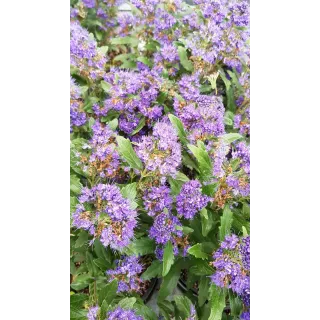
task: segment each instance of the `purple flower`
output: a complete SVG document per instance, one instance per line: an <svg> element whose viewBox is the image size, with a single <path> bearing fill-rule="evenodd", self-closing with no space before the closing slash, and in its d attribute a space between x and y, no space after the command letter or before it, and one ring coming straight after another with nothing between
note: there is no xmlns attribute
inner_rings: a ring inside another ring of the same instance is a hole
<svg viewBox="0 0 320 320"><path fill-rule="evenodd" d="M97 47L97 44L94 38L90 36L88 31L82 27L78 21L71 21L70 26L70 60L71 66L75 67L81 75L86 77L91 80L95 80L96 79L103 76L105 72L104 67L106 60L105 56L99 50Z"/></svg>
<svg viewBox="0 0 320 320"><path fill-rule="evenodd" d="M113 311L109 311L107 315L107 319L110 320L142 320L144 319L140 316L136 315L135 311L131 309L127 309L127 310L120 308L122 307L118 307Z"/></svg>
<svg viewBox="0 0 320 320"><path fill-rule="evenodd" d="M150 216L155 216L163 212L164 209L167 209L169 213L170 212L172 207L172 202L173 202L172 198L170 194L170 189L166 186L162 186L158 187L151 187L151 189L146 191L143 197L145 209L147 210L147 214Z"/></svg>
<svg viewBox="0 0 320 320"><path fill-rule="evenodd" d="M88 8L94 8L96 3L96 0L82 0L82 3Z"/></svg>
<svg viewBox="0 0 320 320"><path fill-rule="evenodd" d="M165 244L169 241L173 241L174 236L182 237L182 231L176 228L181 226L181 224L177 217L174 216L170 214L162 213L157 216L154 220L153 226L151 227L149 232L150 238L155 239L156 244Z"/></svg>
<svg viewBox="0 0 320 320"><path fill-rule="evenodd" d="M130 201L122 196L120 190L117 186L108 184L98 184L91 189L87 188L83 188L79 199L80 204L77 207L76 211L73 215L73 225L77 228L88 230L96 237L100 237L100 240L104 246L110 246L112 249L119 250L129 245L130 242L134 235L134 229L137 224L136 218L138 213L130 207Z"/></svg>
<svg viewBox="0 0 320 320"><path fill-rule="evenodd" d="M158 122L154 127L152 135L142 137L136 148L136 152L139 158L144 162L145 166L149 171L153 171L165 176L175 176L177 170L181 163L181 146L178 140L177 134L175 130L172 125L165 122Z"/></svg>
<svg viewBox="0 0 320 320"><path fill-rule="evenodd" d="M118 292L131 292L133 291L138 292L140 288L141 280L139 275L142 273L143 269L142 265L139 262L139 258L134 256L129 256L117 261L116 260L117 266L115 270L110 270L106 271L106 275L110 276L109 282L116 278L118 281Z"/></svg>
<svg viewBox="0 0 320 320"><path fill-rule="evenodd" d="M92 306L94 307L90 307L87 314L87 319L90 320L96 320L97 316L97 315L99 308L98 306Z"/></svg>
<svg viewBox="0 0 320 320"><path fill-rule="evenodd" d="M229 288L236 293L237 293L247 307L250 307L250 240L249 235L240 239L235 235L230 236L226 236L225 240L221 243L220 248L213 254L213 265L215 268L215 273L211 276L211 280L218 286L225 288Z"/></svg>
<svg viewBox="0 0 320 320"><path fill-rule="evenodd" d="M220 178L220 177L224 176L225 173L223 169L223 164L226 159L226 155L227 155L230 149L228 143L227 143L222 139L220 139L217 146L214 151L214 160L213 175Z"/></svg>
<svg viewBox="0 0 320 320"><path fill-rule="evenodd" d="M105 100L103 110L105 114L110 110L115 110L121 113L119 120L119 128L126 133L129 134L137 127L141 119L141 115L153 121L146 121L147 123L152 124L152 122L162 116L162 107L161 107L154 103L158 95L160 89L160 85L162 81L156 72L148 69L141 70L140 72L125 71L121 71L117 69L112 69L110 73L106 74L105 79L111 86L109 91L110 97Z"/></svg>
<svg viewBox="0 0 320 320"><path fill-rule="evenodd" d="M176 198L176 207L178 214L182 216L187 219L193 219L197 212L204 208L210 200L209 196L202 195L201 190L201 185L199 181L195 180L190 180L183 185L181 189L180 193Z"/></svg>
<svg viewBox="0 0 320 320"><path fill-rule="evenodd" d="M245 197L249 196L250 192L250 185L246 178L242 177L238 177L234 175L230 175L226 178L226 182L228 186L232 188L232 193L233 191L234 196L239 196Z"/></svg>
<svg viewBox="0 0 320 320"><path fill-rule="evenodd" d="M111 178L115 177L118 173L119 168L120 164L120 156L116 150L115 137L115 133L110 129L108 125L103 124L96 120L92 127L93 134L92 138L87 145L84 145L82 151L78 154L79 160L77 163L78 166L89 175L94 176L97 174L102 178Z"/></svg>
<svg viewBox="0 0 320 320"><path fill-rule="evenodd" d="M241 320L250 320L250 312L243 312L240 317Z"/></svg>
<svg viewBox="0 0 320 320"><path fill-rule="evenodd" d="M246 143L242 141L238 143L237 143L235 147L235 151L232 154L232 158L236 158L240 159L240 167L244 170L246 174L250 175L250 146L246 145Z"/></svg>
<svg viewBox="0 0 320 320"><path fill-rule="evenodd" d="M77 126L78 127L84 125L86 122L86 115L81 109L83 103L81 99L81 95L79 86L76 84L74 79L70 77L70 130L72 133L73 127L73 126Z"/></svg>

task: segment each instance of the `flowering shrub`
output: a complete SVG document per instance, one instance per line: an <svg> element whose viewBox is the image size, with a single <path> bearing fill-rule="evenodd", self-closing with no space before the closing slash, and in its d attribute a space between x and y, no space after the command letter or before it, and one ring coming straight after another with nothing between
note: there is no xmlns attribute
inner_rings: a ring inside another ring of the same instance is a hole
<svg viewBox="0 0 320 320"><path fill-rule="evenodd" d="M250 113L249 2L245 0L194 0L191 5L181 0L134 0L130 1L72 0L70 11L70 78L71 252L71 319L103 320L108 319L250 319ZM157 293L157 310L152 310L146 302L146 294L153 290L152 284L157 277L159 286ZM179 283L187 292L171 296ZM124 3L130 8L126 13L118 8Z"/></svg>

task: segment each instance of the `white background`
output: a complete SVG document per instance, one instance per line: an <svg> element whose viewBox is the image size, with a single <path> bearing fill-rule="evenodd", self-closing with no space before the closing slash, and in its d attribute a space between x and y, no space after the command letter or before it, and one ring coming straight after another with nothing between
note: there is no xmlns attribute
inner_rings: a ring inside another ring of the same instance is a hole
<svg viewBox="0 0 320 320"><path fill-rule="evenodd" d="M17 0L2 2L0 23L1 37L0 61L1 97L1 154L0 158L1 178L1 230L0 234L1 252L1 319L69 319L69 31L69 2L64 0L46 1L27 1ZM320 91L319 48L319 4L315 1L271 0L267 1L253 0L251 4L251 162L252 166L251 201L251 267L251 320L298 319L319 319L318 307L319 291L319 190L319 95Z"/></svg>

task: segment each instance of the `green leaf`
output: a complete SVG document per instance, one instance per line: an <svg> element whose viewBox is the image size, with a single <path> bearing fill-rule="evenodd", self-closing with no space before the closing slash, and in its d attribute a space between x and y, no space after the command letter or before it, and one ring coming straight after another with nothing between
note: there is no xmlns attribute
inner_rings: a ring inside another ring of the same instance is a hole
<svg viewBox="0 0 320 320"><path fill-rule="evenodd" d="M100 84L103 90L107 93L109 93L110 90L112 86L111 84L104 81L101 81Z"/></svg>
<svg viewBox="0 0 320 320"><path fill-rule="evenodd" d="M231 81L226 78L224 71L220 68L219 71L221 77L224 82L226 87L227 105L227 110L234 112L236 108L236 105L234 99L234 93Z"/></svg>
<svg viewBox="0 0 320 320"><path fill-rule="evenodd" d="M208 294L210 283L210 279L207 277L204 276L200 278L198 296L198 301L200 308L206 302L208 298Z"/></svg>
<svg viewBox="0 0 320 320"><path fill-rule="evenodd" d="M232 126L233 124L234 117L234 113L228 110L225 113L224 118L224 122L227 126L228 125Z"/></svg>
<svg viewBox="0 0 320 320"><path fill-rule="evenodd" d="M143 304L138 304L137 302L134 306L134 308L135 310L138 315L142 316L142 319L147 320L153 320L157 319L157 316L154 311L153 312L150 308Z"/></svg>
<svg viewBox="0 0 320 320"><path fill-rule="evenodd" d="M135 240L128 246L127 250L133 255L143 255L150 254L154 253L155 248L155 244L153 240L149 238L141 238Z"/></svg>
<svg viewBox="0 0 320 320"><path fill-rule="evenodd" d="M114 119L119 117L119 115L120 115L118 111L112 109L108 111L107 116L104 117L100 117L100 121L103 122L109 122Z"/></svg>
<svg viewBox="0 0 320 320"><path fill-rule="evenodd" d="M231 143L239 139L243 139L243 136L237 133L230 133L223 135L222 138L225 142L230 143Z"/></svg>
<svg viewBox="0 0 320 320"><path fill-rule="evenodd" d="M199 169L197 164L190 156L187 152L183 151L182 154L182 163L187 167L190 169L195 169L198 173L199 171Z"/></svg>
<svg viewBox="0 0 320 320"><path fill-rule="evenodd" d="M212 176L212 163L210 158L206 150L205 150L201 147L197 147L193 145L188 144L187 146L191 151L196 158L199 164L200 172L200 176L202 180L206 180Z"/></svg>
<svg viewBox="0 0 320 320"><path fill-rule="evenodd" d="M183 144L187 145L188 142L186 133L184 129L184 127L180 119L175 116L171 114L168 115L170 121L177 131L180 140Z"/></svg>
<svg viewBox="0 0 320 320"><path fill-rule="evenodd" d="M79 234L79 235L75 243L75 248L79 248L83 246L86 242L87 244L88 238L88 233L85 231L81 231Z"/></svg>
<svg viewBox="0 0 320 320"><path fill-rule="evenodd" d="M250 218L250 207L248 203L244 202L243 204L242 211L243 216L248 219Z"/></svg>
<svg viewBox="0 0 320 320"><path fill-rule="evenodd" d="M170 270L170 269L174 262L174 257L172 243L170 242L168 242L165 247L164 251L163 260L163 266L162 275L163 277L167 275Z"/></svg>
<svg viewBox="0 0 320 320"><path fill-rule="evenodd" d="M142 280L150 280L157 277L161 275L162 268L162 264L160 261L156 260L154 260L151 264L145 271L141 276Z"/></svg>
<svg viewBox="0 0 320 320"><path fill-rule="evenodd" d="M110 255L107 250L102 244L99 239L96 239L94 242L94 252L96 253L97 257L107 261L110 263L111 263L111 259Z"/></svg>
<svg viewBox="0 0 320 320"><path fill-rule="evenodd" d="M171 269L168 274L164 277L158 294L158 301L162 301L173 292L177 285L180 274L183 261L180 259L181 260L177 260L175 264L171 267Z"/></svg>
<svg viewBox="0 0 320 320"><path fill-rule="evenodd" d="M91 276L95 276L97 273L97 268L93 261L93 257L91 253L87 251L86 254L86 263L88 270L88 271Z"/></svg>
<svg viewBox="0 0 320 320"><path fill-rule="evenodd" d="M127 161L130 166L135 169L142 170L143 166L141 161L137 156L133 149L131 142L127 139L124 138L120 136L117 136L116 138L119 148L119 152L123 158Z"/></svg>
<svg viewBox="0 0 320 320"><path fill-rule="evenodd" d="M168 180L171 188L171 190L173 195L178 195L182 186L185 182L189 181L189 178L184 174L180 172L179 171L176 175L175 179L174 179L171 177L170 176Z"/></svg>
<svg viewBox="0 0 320 320"><path fill-rule="evenodd" d="M129 60L134 60L136 58L135 54L131 53L125 53L123 54L118 55L112 60L115 61L121 61L122 63Z"/></svg>
<svg viewBox="0 0 320 320"><path fill-rule="evenodd" d="M248 236L248 233L245 227L243 225L242 228L243 236Z"/></svg>
<svg viewBox="0 0 320 320"><path fill-rule="evenodd" d="M202 250L202 245L199 243L193 246L188 249L188 253L196 257L196 258L207 259L208 257L208 255L204 252Z"/></svg>
<svg viewBox="0 0 320 320"><path fill-rule="evenodd" d="M118 306L124 309L132 309L135 303L136 303L136 299L135 297L131 297L129 298L127 297L123 299L118 303Z"/></svg>
<svg viewBox="0 0 320 320"><path fill-rule="evenodd" d="M225 295L224 290L220 288L213 284L212 286L211 284L211 290L212 294L210 304L211 308L211 312L208 320L221 320L224 307L225 307Z"/></svg>
<svg viewBox="0 0 320 320"><path fill-rule="evenodd" d="M82 185L80 182L80 180L77 176L73 175L71 175L70 178L70 189L72 193L77 194L77 195L81 193Z"/></svg>
<svg viewBox="0 0 320 320"><path fill-rule="evenodd" d="M87 311L83 309L81 309L75 308L71 306L70 309L70 320L76 319L79 320L83 320L87 319Z"/></svg>
<svg viewBox="0 0 320 320"><path fill-rule="evenodd" d="M211 230L213 226L214 222L210 213L209 217L207 211L204 207L200 212L201 222L202 230L202 234L205 238Z"/></svg>
<svg viewBox="0 0 320 320"><path fill-rule="evenodd" d="M118 119L116 118L112 120L113 121L108 122L108 126L109 126L111 130L115 131L118 126Z"/></svg>
<svg viewBox="0 0 320 320"><path fill-rule="evenodd" d="M182 226L183 234L187 235L188 234L193 232L195 231L191 228L186 226Z"/></svg>
<svg viewBox="0 0 320 320"><path fill-rule="evenodd" d="M137 183L135 182L130 184L129 184L122 188L121 190L121 194L126 198L133 201L136 197L137 193L136 187L137 189Z"/></svg>
<svg viewBox="0 0 320 320"><path fill-rule="evenodd" d="M243 227L245 228L248 233L250 233L250 222L246 220L243 216L237 213L233 213L233 217L232 226L238 232L243 232Z"/></svg>
<svg viewBox="0 0 320 320"><path fill-rule="evenodd" d="M79 203L77 198L75 197L70 197L70 213L73 213L76 209L77 204Z"/></svg>
<svg viewBox="0 0 320 320"><path fill-rule="evenodd" d="M183 315L184 319L189 317L190 315L190 314L192 303L189 298L185 297L187 296L178 295L174 297L174 300L178 309L181 313Z"/></svg>
<svg viewBox="0 0 320 320"><path fill-rule="evenodd" d="M127 37L119 37L111 39L110 43L113 45L121 45L128 44L132 46L138 46L139 42L139 39L135 37L125 36Z"/></svg>
<svg viewBox="0 0 320 320"><path fill-rule="evenodd" d="M200 276L205 276L212 275L214 271L214 269L210 266L209 266L207 261L197 259L192 263L194 264L190 267L189 271L195 275Z"/></svg>
<svg viewBox="0 0 320 320"><path fill-rule="evenodd" d="M109 312L110 307L111 307L107 300L103 300L102 305L101 303L100 314L100 319L106 319L106 314L108 310Z"/></svg>
<svg viewBox="0 0 320 320"><path fill-rule="evenodd" d="M92 277L88 274L85 274L77 276L75 280L71 283L71 288L77 291L80 290L84 289L84 288L88 287L89 283L92 282Z"/></svg>
<svg viewBox="0 0 320 320"><path fill-rule="evenodd" d="M188 59L186 48L179 46L178 48L178 52L180 60L181 63L184 68L188 71L192 72L193 70L193 66L192 62Z"/></svg>
<svg viewBox="0 0 320 320"><path fill-rule="evenodd" d="M232 83L235 84L235 85L240 92L243 92L244 90L240 83L239 82L239 81L235 73L229 70L227 70L227 72L231 78L232 79Z"/></svg>
<svg viewBox="0 0 320 320"><path fill-rule="evenodd" d="M88 300L88 296L85 294L81 294L81 293L79 294L74 294L70 296L70 305L75 308L77 309L81 309L82 308L85 301Z"/></svg>
<svg viewBox="0 0 320 320"><path fill-rule="evenodd" d="M142 117L139 122L138 125L135 130L134 129L130 135L131 136L132 136L139 132L145 125L145 117Z"/></svg>
<svg viewBox="0 0 320 320"><path fill-rule="evenodd" d="M105 260L101 258L98 258L93 260L94 264L101 270L104 272L110 267L110 264Z"/></svg>
<svg viewBox="0 0 320 320"><path fill-rule="evenodd" d="M99 50L104 54L106 54L108 51L108 46L103 46L98 48L100 49Z"/></svg>
<svg viewBox="0 0 320 320"><path fill-rule="evenodd" d="M141 56L137 58L137 61L141 62L150 67L151 69L153 65L152 63L147 57Z"/></svg>
<svg viewBox="0 0 320 320"><path fill-rule="evenodd" d="M98 301L100 306L104 300L105 301L109 304L111 304L112 300L116 297L117 290L118 288L118 284L116 280L113 280L113 281L104 286L99 292L98 297Z"/></svg>
<svg viewBox="0 0 320 320"><path fill-rule="evenodd" d="M228 291L229 295L229 299L231 311L231 315L235 317L238 317L240 314L243 308L243 305L239 297L230 290Z"/></svg>
<svg viewBox="0 0 320 320"><path fill-rule="evenodd" d="M219 237L220 241L224 241L226 235L230 234L231 227L233 219L233 214L228 205L225 205L221 219L221 224L219 228Z"/></svg>
<svg viewBox="0 0 320 320"><path fill-rule="evenodd" d="M156 304L158 304L160 310L160 314L165 317L166 320L170 320L172 319L172 315L174 312L174 308L171 302L167 300L162 300L164 301L160 301Z"/></svg>

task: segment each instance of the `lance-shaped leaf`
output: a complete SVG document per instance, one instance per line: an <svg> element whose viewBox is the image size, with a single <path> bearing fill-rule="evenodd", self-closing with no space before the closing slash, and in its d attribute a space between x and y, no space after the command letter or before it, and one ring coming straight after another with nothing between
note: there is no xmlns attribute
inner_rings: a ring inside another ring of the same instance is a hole
<svg viewBox="0 0 320 320"><path fill-rule="evenodd" d="M142 170L143 166L141 161L138 157L133 149L131 142L127 139L124 138L120 136L117 136L116 139L118 144L118 148L119 152L123 158L127 161L130 166L135 169Z"/></svg>
<svg viewBox="0 0 320 320"><path fill-rule="evenodd" d="M231 227L233 219L233 214L228 205L227 204L224 208L222 217L221 218L221 224L219 228L219 237L220 241L222 241L224 240L226 235L230 234Z"/></svg>
<svg viewBox="0 0 320 320"><path fill-rule="evenodd" d="M180 60L181 63L184 68L188 71L193 71L193 66L192 62L188 59L186 48L179 46L178 48L178 52Z"/></svg>
<svg viewBox="0 0 320 320"><path fill-rule="evenodd" d="M171 114L168 115L170 121L177 131L180 140L183 144L187 144L188 142L186 133L184 129L184 127L180 119L175 116Z"/></svg>
<svg viewBox="0 0 320 320"><path fill-rule="evenodd" d="M212 286L211 284L211 293L212 293L210 302L211 310L210 315L208 320L221 320L223 311L226 304L225 303L225 293L223 289L213 284Z"/></svg>
<svg viewBox="0 0 320 320"><path fill-rule="evenodd" d="M187 145L197 160L199 164L200 174L201 180L205 180L211 177L212 175L212 163L210 158L206 150L199 145L200 146L196 146L189 144Z"/></svg>
<svg viewBox="0 0 320 320"><path fill-rule="evenodd" d="M170 270L171 267L174 262L174 257L172 243L170 242L168 242L165 247L164 251L163 260L163 265L162 276L166 276Z"/></svg>

